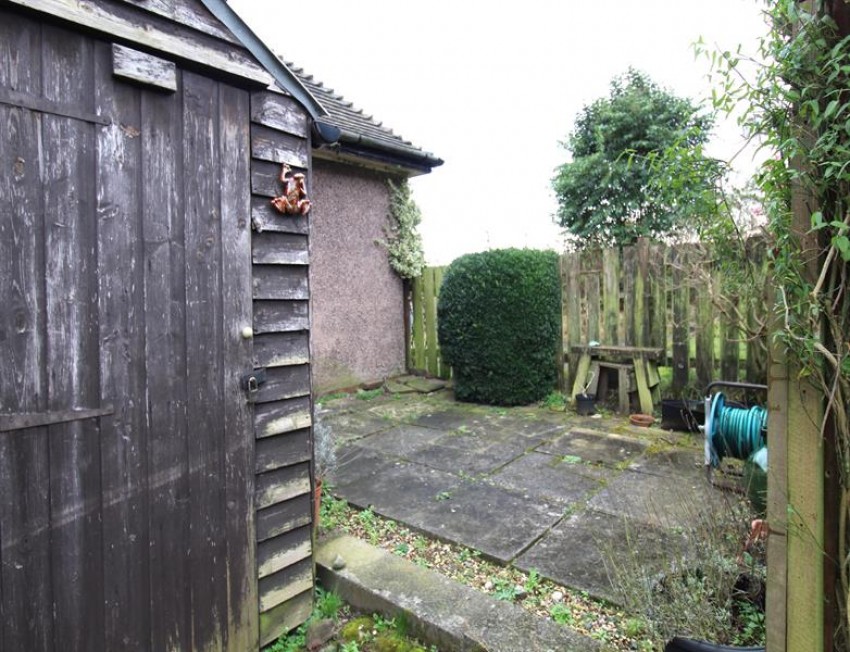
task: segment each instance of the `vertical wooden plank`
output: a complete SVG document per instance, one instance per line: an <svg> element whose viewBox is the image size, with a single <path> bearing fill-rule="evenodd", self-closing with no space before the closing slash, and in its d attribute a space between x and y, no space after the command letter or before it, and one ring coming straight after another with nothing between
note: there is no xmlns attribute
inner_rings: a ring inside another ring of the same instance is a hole
<svg viewBox="0 0 850 652"><path fill-rule="evenodd" d="M412 354L412 295L413 281L410 279L403 279L403 321L405 352L405 372L411 370L413 365Z"/></svg>
<svg viewBox="0 0 850 652"><path fill-rule="evenodd" d="M636 254L635 246L623 248L622 278L624 302L623 319L624 328L623 337L621 344L628 346L636 346L636 336L634 327L635 319L635 306L636 300L635 291L637 267Z"/></svg>
<svg viewBox="0 0 850 652"><path fill-rule="evenodd" d="M819 649L822 644L824 620L823 566L824 534L824 460L820 427L823 417L823 395L796 374L792 367L790 376L799 379L789 385L787 408L787 529L786 534L787 556L787 596L788 650Z"/></svg>
<svg viewBox="0 0 850 652"><path fill-rule="evenodd" d="M99 351L97 265L97 236L95 214L95 138L94 125L52 115L43 115L46 246L46 270L48 395L47 408L56 411L78 406L95 407L100 403L98 369ZM53 578L54 645L68 651L100 649L103 637L103 591L100 454L98 424L94 419L49 427L51 558ZM93 43L89 39L62 30L44 27L42 44L45 99L74 104L83 110L93 112Z"/></svg>
<svg viewBox="0 0 850 652"><path fill-rule="evenodd" d="M720 371L720 375L721 379L731 381L738 381L738 370L740 354L740 333L735 315L730 310L719 314L720 330L722 337L722 353ZM732 297L732 302L737 303L736 297Z"/></svg>
<svg viewBox="0 0 850 652"><path fill-rule="evenodd" d="M787 544L788 496L788 432L789 382L787 362L784 356L783 345L774 341L771 346L771 357L768 382L768 431L770 435L768 478L767 489L767 519L770 524L771 532L767 542L767 553L770 559L767 569L766 602L765 612L766 626L766 647L773 652L785 652L787 627L787 582L788 548Z"/></svg>
<svg viewBox="0 0 850 652"><path fill-rule="evenodd" d="M648 383L648 378L646 364L643 358L639 356L633 360L635 370L636 382L640 408L643 413L651 415L653 412L653 405L652 398Z"/></svg>
<svg viewBox="0 0 850 652"><path fill-rule="evenodd" d="M259 624L256 566L254 543L256 536L254 503L254 459L252 415L240 385L240 376L252 368L253 352L250 339L240 337L241 328L251 326L252 314L251 287L250 176L250 105L248 92L222 85L219 97L219 141L221 168L221 258L223 301L222 326L223 339L225 456L225 517L227 541L227 582L228 594L227 649L233 652L256 649L258 645Z"/></svg>
<svg viewBox="0 0 850 652"><path fill-rule="evenodd" d="M98 113L114 117L113 125L97 127L97 258L99 267L100 391L103 401L114 406L115 415L102 419L101 440L102 491L113 499L104 501L103 514L104 624L106 649L146 650L150 645L149 546L147 507L147 437L144 401L138 399L145 395L144 344L144 308L142 260L141 190L139 183L141 150L140 93L134 86L112 82L110 46L98 42L95 53L95 105Z"/></svg>
<svg viewBox="0 0 850 652"><path fill-rule="evenodd" d="M565 315L563 321L566 326L568 338L565 344L569 368L569 375L565 380L566 387L570 387L573 383L575 378L579 356L571 352L571 347L580 344L584 338L581 332L581 310L579 284L580 254L574 252L565 255L562 262L563 285L562 304Z"/></svg>
<svg viewBox="0 0 850 652"><path fill-rule="evenodd" d="M699 388L703 388L714 379L715 341L714 312L711 300L712 287L708 286L696 288L696 363L697 383Z"/></svg>
<svg viewBox="0 0 850 652"><path fill-rule="evenodd" d="M424 274L413 280L413 324L412 328L413 334L413 365L414 369L420 371L425 369L425 335L424 312L424 290L425 280Z"/></svg>
<svg viewBox="0 0 850 652"><path fill-rule="evenodd" d="M591 363L591 359L589 354L582 354L577 365L577 369L575 375L571 398L574 399L576 395L584 392L584 387L587 382L587 377Z"/></svg>
<svg viewBox="0 0 850 652"><path fill-rule="evenodd" d="M435 319L434 342L437 353L438 371L437 375L441 378L446 379L450 378L451 374L451 368L443 361L438 336L438 326L436 314L436 306L439 302L439 298L445 267L437 267L433 269L435 275L434 282L436 291L434 300L435 304Z"/></svg>
<svg viewBox="0 0 850 652"><path fill-rule="evenodd" d="M620 256L618 248L608 248L603 251L602 259L603 271L603 306L604 320L603 343L609 345L615 345L623 341L620 326Z"/></svg>
<svg viewBox="0 0 850 652"><path fill-rule="evenodd" d="M634 299L633 327L634 337L633 341L634 345L643 347L648 345L649 322L649 307L647 298L651 291L651 285L649 277L649 242L644 238L639 238L635 247L635 254Z"/></svg>
<svg viewBox="0 0 850 652"><path fill-rule="evenodd" d="M423 271L424 289L423 295L424 303L426 359L425 369L429 375L436 376L438 372L437 343L437 327L436 304L438 287L436 283L435 268L430 267Z"/></svg>
<svg viewBox="0 0 850 652"><path fill-rule="evenodd" d="M190 481L190 561L192 628L192 649L219 651L225 646L222 636L226 615L227 593L223 580L225 576L225 529L221 475L223 468L224 422L222 380L222 293L220 247L221 232L218 131L218 84L206 78L184 71L184 143L183 162L185 179L186 317L187 363L186 380L188 404Z"/></svg>
<svg viewBox="0 0 850 652"><path fill-rule="evenodd" d="M767 334L761 337L753 338L748 342L746 353L746 381L756 383L763 383L765 378L767 354ZM746 311L749 333L755 333L760 331L759 322L765 320L765 307L773 304L765 300L764 304L758 301L750 301Z"/></svg>
<svg viewBox="0 0 850 652"><path fill-rule="evenodd" d="M690 312L689 289L684 268L688 263L688 257L686 249L680 248L673 251L671 259L672 301L672 334L673 340L672 347L673 385L674 391L680 394L689 385L690 355L689 347L690 325Z"/></svg>
<svg viewBox="0 0 850 652"><path fill-rule="evenodd" d="M660 362L661 366L666 364L668 314L667 307L667 258L669 251L664 245L656 244L650 248L650 301L649 338L648 345L655 348L660 348L665 352L664 357Z"/></svg>
<svg viewBox="0 0 850 652"><path fill-rule="evenodd" d="M621 414L627 414L632 410L630 409L629 384L628 373L626 369L620 368L618 371L618 409Z"/></svg>
<svg viewBox="0 0 850 652"><path fill-rule="evenodd" d="M585 290L587 317L587 328L585 344L591 341L600 342L600 308L601 304L600 289L600 275L601 255L597 252L592 252L585 255L585 264L589 267L583 275Z"/></svg>
<svg viewBox="0 0 850 652"><path fill-rule="evenodd" d="M175 94L143 93L141 97L142 184L145 189L142 199L144 252L144 313L155 318L145 318L145 343L144 362L147 378L148 466L162 480L151 484L149 499L149 550L151 649L191 649L191 598L189 568L189 476L186 371L186 285L183 204L184 172L182 152L183 133L182 88Z"/></svg>
<svg viewBox="0 0 850 652"><path fill-rule="evenodd" d="M45 330L43 186L40 179L41 115L0 104L0 161L7 162L0 167L0 255L0 306L0 333L0 358L3 370L0 374L0 412L38 412L46 410L46 365L43 335ZM36 428L0 435L0 497L0 552L0 650L52 650L53 634L52 595L50 559L48 447L47 428ZM0 86L36 95L41 94L41 29L31 21L5 13L0 25Z"/></svg>

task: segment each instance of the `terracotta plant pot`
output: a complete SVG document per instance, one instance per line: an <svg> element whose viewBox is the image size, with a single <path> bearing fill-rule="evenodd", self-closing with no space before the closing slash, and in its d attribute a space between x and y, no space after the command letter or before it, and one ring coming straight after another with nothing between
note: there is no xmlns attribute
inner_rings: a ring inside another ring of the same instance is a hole
<svg viewBox="0 0 850 652"><path fill-rule="evenodd" d="M645 414L639 413L630 415L629 420L632 425L643 427L648 427L652 425L655 421L655 417Z"/></svg>

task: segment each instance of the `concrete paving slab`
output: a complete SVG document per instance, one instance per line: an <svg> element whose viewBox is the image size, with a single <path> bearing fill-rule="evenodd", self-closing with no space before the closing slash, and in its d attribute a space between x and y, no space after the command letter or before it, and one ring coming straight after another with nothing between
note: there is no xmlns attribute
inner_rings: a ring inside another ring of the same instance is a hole
<svg viewBox="0 0 850 652"><path fill-rule="evenodd" d="M446 431L454 430L462 426L472 428L476 423L480 415L475 414L468 410L456 408L450 408L448 409L432 410L419 416L412 421L415 425L434 428Z"/></svg>
<svg viewBox="0 0 850 652"><path fill-rule="evenodd" d="M405 381L405 384L412 388L416 391L424 394L428 394L446 387L447 382L439 379L416 377L410 379Z"/></svg>
<svg viewBox="0 0 850 652"><path fill-rule="evenodd" d="M707 509L725 509L726 500L723 492L710 486L703 476L690 477L679 475L662 476L630 471L625 471L592 498L589 504L591 509L650 525L669 528L682 527L694 522L700 512Z"/></svg>
<svg viewBox="0 0 850 652"><path fill-rule="evenodd" d="M329 475L330 482L335 487L344 484L350 484L361 477L368 476L374 477L380 473L388 472L388 468L394 465L396 460L390 458L373 449L366 448L355 442L346 444L337 448L337 467Z"/></svg>
<svg viewBox="0 0 850 652"><path fill-rule="evenodd" d="M417 451L414 461L432 468L443 470L461 476L473 477L478 475L491 473L523 454L525 449L518 446L510 446L502 444L493 444L485 448L467 450L435 443Z"/></svg>
<svg viewBox="0 0 850 652"><path fill-rule="evenodd" d="M604 464L611 466L619 465L641 454L647 447L647 442L615 435L600 433L585 429L574 428L549 443L541 445L537 450L547 453L565 456L567 455L580 458L584 462Z"/></svg>
<svg viewBox="0 0 850 652"><path fill-rule="evenodd" d="M442 433L439 437L430 442L440 446L468 451L476 451L485 449L494 444L496 442L489 433L478 431L455 430L447 433L440 431L433 431Z"/></svg>
<svg viewBox="0 0 850 652"><path fill-rule="evenodd" d="M533 547L515 561L515 565L527 572L534 568L543 576L566 586L585 591L594 597L617 602L618 598L606 571L606 558L611 559L612 555L622 563L623 559L634 559L643 566L661 572L665 565L665 549L676 535L662 529L627 523L623 518L589 510L565 519L555 527Z"/></svg>
<svg viewBox="0 0 850 652"><path fill-rule="evenodd" d="M329 427L332 435L339 444L359 439L373 433L389 429L394 426L395 422L382 418L367 411L354 411L336 412L322 411L317 414L317 420Z"/></svg>
<svg viewBox="0 0 850 652"><path fill-rule="evenodd" d="M558 503L565 505L583 503L605 486L601 480L577 473L576 465L564 463L561 457L535 452L531 452L516 459L493 474L488 480L493 484L516 491L543 501Z"/></svg>
<svg viewBox="0 0 850 652"><path fill-rule="evenodd" d="M439 502L439 497L454 490L462 482L457 476L420 465L403 462L391 462L371 472L348 479L340 478L335 487L335 494L360 508L372 507L377 513L417 528L428 529L427 517L431 508Z"/></svg>
<svg viewBox="0 0 850 652"><path fill-rule="evenodd" d="M600 643L549 620L538 617L513 604L496 600L471 588L457 583L433 571L419 567L409 561L383 551L351 537L342 536L318 543L316 557L319 577L323 585L339 594L346 602L365 612L379 611L389 618L404 613L413 634L429 644L460 652L593 652L600 649ZM333 569L333 561L339 557L345 562L344 569Z"/></svg>
<svg viewBox="0 0 850 652"><path fill-rule="evenodd" d="M563 508L560 504L544 502L536 498L484 483L464 482L449 492L449 498L435 502L419 514L424 520L417 526L441 538L473 548L494 559L507 564L563 517Z"/></svg>
<svg viewBox="0 0 850 652"><path fill-rule="evenodd" d="M531 446L536 446L554 439L566 431L566 423L554 423L546 420L508 419L502 417L485 423L485 427L492 440L514 442L521 439Z"/></svg>
<svg viewBox="0 0 850 652"><path fill-rule="evenodd" d="M360 446L376 450L388 456L392 456L404 459L408 459L418 451L444 436L443 432L428 428L404 424L365 437L358 442Z"/></svg>
<svg viewBox="0 0 850 652"><path fill-rule="evenodd" d="M667 476L672 475L690 478L700 477L705 479L704 456L703 450L689 449L673 449L644 454L629 465L629 470L656 475L662 475Z"/></svg>
<svg viewBox="0 0 850 652"><path fill-rule="evenodd" d="M417 392L414 388L401 382L393 380L387 380L384 385L386 391L392 394L407 394Z"/></svg>

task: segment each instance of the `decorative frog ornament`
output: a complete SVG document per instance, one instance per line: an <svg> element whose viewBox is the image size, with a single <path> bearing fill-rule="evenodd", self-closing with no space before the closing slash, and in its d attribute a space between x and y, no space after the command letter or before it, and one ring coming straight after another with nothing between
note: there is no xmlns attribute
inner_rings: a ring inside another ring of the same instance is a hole
<svg viewBox="0 0 850 652"><path fill-rule="evenodd" d="M299 173L291 174L291 169L289 165L284 162L280 176L280 180L283 185L283 194L271 200L272 205L280 212L286 214L294 214L306 215L309 211L311 207L311 202L307 196L305 176L303 173Z"/></svg>

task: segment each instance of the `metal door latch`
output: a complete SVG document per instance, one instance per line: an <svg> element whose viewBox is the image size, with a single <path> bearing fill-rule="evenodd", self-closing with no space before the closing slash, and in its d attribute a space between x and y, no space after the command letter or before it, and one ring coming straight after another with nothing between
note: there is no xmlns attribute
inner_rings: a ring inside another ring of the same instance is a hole
<svg viewBox="0 0 850 652"><path fill-rule="evenodd" d="M249 402L253 402L255 397L259 390L259 387L265 383L267 379L265 367L264 368L256 369L249 373L242 375L240 380L240 384L243 390L247 393Z"/></svg>

